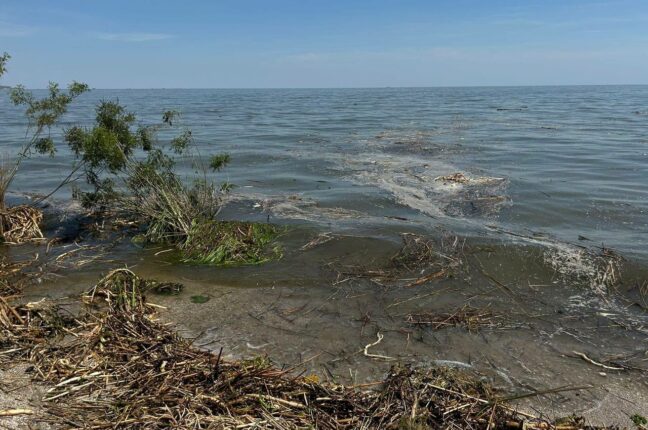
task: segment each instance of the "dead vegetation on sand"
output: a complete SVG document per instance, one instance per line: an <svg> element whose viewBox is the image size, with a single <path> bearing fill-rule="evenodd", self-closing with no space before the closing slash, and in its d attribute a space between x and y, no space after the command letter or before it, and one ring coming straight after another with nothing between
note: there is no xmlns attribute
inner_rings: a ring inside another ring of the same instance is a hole
<svg viewBox="0 0 648 430"><path fill-rule="evenodd" d="M128 270L120 269L110 273L85 295L86 311L75 317L63 315L62 310L39 303L17 306L3 305L1 356L0 366L28 362L33 368L32 377L48 386L43 401L44 416L37 419L62 428L162 429L168 428L191 429L299 429L306 428L329 429L488 429L499 428L522 429L579 429L587 427L575 420L569 425L554 426L548 422L517 411L483 382L461 371L446 368L416 369L405 366L394 366L376 390L368 391L317 382L317 378L305 377L274 367L264 358L240 361L226 361L221 355L199 350L156 317L156 308L148 303L142 293L149 283ZM33 413L25 408L21 413Z"/></svg>

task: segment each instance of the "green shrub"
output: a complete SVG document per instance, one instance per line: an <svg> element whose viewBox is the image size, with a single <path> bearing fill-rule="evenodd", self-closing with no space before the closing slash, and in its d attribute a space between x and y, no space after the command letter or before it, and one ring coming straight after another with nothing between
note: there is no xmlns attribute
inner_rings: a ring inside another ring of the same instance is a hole
<svg viewBox="0 0 648 430"><path fill-rule="evenodd" d="M0 171L0 210L4 209L6 193L14 179L23 161L35 153L53 155L56 151L56 146L51 134L51 130L66 112L70 104L78 97L89 90L88 85L74 81L63 91L58 84L53 82L49 83L47 97L38 98L21 84L10 90L10 99L14 105L25 107L25 114L29 123L24 143L14 158L10 166L1 166ZM6 64L10 58L9 54L5 53L0 58L0 78L7 72Z"/></svg>
<svg viewBox="0 0 648 430"><path fill-rule="evenodd" d="M277 235L276 227L264 224L223 222L217 220L223 196L232 186L227 183L217 185L208 179L207 167L203 165L200 157L193 157L194 163L199 178L189 182L179 177L175 170L177 156L192 157L193 138L190 130L181 127L176 136L163 143L156 138L161 129L178 129L179 112L173 111L163 112L161 125L136 127L136 117L116 102L102 101L96 109L96 125L91 129L74 127L66 131L65 139L84 167L86 179L94 190L79 194L85 206L108 210L118 210L137 220L144 228L143 235L147 242L172 244L181 251L183 261L219 265L258 264L279 256L280 252L276 246L268 251ZM208 159L212 171L220 170L231 160L228 154L219 154Z"/></svg>

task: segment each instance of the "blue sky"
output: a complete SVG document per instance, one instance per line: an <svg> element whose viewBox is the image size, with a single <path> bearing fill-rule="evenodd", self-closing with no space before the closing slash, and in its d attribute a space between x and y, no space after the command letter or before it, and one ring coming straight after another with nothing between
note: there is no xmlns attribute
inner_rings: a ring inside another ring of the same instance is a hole
<svg viewBox="0 0 648 430"><path fill-rule="evenodd" d="M2 0L0 7L0 49L14 56L3 84L23 83L32 88L42 87L50 80L65 82L82 80L97 88L353 87L584 84L648 84L648 0L591 1L563 0L454 0L442 1L424 0L113 0Z"/></svg>

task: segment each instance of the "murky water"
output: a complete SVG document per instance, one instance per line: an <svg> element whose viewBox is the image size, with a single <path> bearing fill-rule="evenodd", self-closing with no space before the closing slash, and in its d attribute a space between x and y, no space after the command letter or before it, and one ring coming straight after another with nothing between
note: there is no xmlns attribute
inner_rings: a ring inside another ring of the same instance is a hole
<svg viewBox="0 0 648 430"><path fill-rule="evenodd" d="M609 418L646 410L648 387L643 369L648 368L648 287L648 192L648 86L629 87L481 88L341 90L153 90L95 91L83 97L66 118L67 123L90 123L96 100L117 98L147 122L156 121L164 109L179 109L203 153L229 151L233 162L220 177L237 185L222 216L234 219L269 220L286 226L283 260L262 266L222 269L174 264L165 249L141 249L127 242L110 250L105 262L94 262L33 289L29 294L62 297L86 289L103 271L126 263L142 275L184 282L185 288L178 296L151 296L154 302L169 308L164 314L200 345L238 356L266 353L278 363L294 366L304 361L307 371L350 384L374 381L394 362L435 363L472 367L508 391L519 392L592 384L595 388L542 398L550 412L589 411ZM461 261L450 275L415 283L429 272L403 274L396 282L365 274L389 269L406 232L433 239L441 251L455 237L454 256ZM25 164L13 189L41 194L54 187L72 161L63 148L54 158L37 158ZM411 315L452 313L467 305L497 315L496 324L472 332L458 326L436 330L411 323ZM0 148L9 153L25 134L22 117L0 97ZM614 371L586 361L580 354L609 367L631 368ZM55 206L64 206L69 194L63 189ZM440 178L459 172L464 174L460 182ZM195 295L210 299L196 304Z"/></svg>

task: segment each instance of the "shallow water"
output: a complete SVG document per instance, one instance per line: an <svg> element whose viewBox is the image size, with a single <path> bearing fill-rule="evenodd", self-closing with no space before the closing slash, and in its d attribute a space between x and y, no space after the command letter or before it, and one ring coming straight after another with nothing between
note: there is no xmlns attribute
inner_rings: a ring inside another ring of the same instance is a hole
<svg viewBox="0 0 648 430"><path fill-rule="evenodd" d="M612 358L630 367L647 368L648 316L644 284L648 276L648 193L644 190L648 171L648 86L574 87L318 90L97 90L82 98L66 118L67 124L92 121L92 107L98 100L117 98L147 122L156 121L164 109L178 109L193 132L202 153L228 151L234 161L219 177L237 184L221 216L234 219L267 220L288 226L281 240L285 258L263 266L222 269L174 264L163 248L141 249L127 242L110 250L105 259L63 274L28 292L33 299L45 294L62 298L88 288L106 268L128 264L141 275L184 282L185 290L177 296L152 296L154 302L168 307L163 317L180 323L180 328L200 345L238 356L266 353L278 363L293 366L307 359L306 370L349 384L376 380L395 361L448 364L475 368L503 389L514 393L588 383L598 388L542 399L556 414L573 410L621 414L619 395L629 398L623 409L645 413L646 375L638 370L611 371L584 361L575 351L599 361ZM400 246L402 233L416 233L440 241L459 237L462 265L448 278L408 287L343 275L360 269L386 269ZM449 313L467 304L503 316L501 324L474 332L455 327L436 331L407 323L410 313ZM72 156L63 149L53 158L37 158L25 164L13 188L22 192L47 193L63 176ZM0 102L0 148L10 152L24 135L24 121L3 95ZM610 282L607 261L598 257L602 246L612 248L626 259L618 263L620 282ZM437 178L460 171L470 180L462 185ZM376 341L379 332L385 338L367 351L393 360L365 356L363 347ZM53 206L65 207L70 192L63 189ZM201 305L191 301L197 294L210 299Z"/></svg>
<svg viewBox="0 0 648 430"><path fill-rule="evenodd" d="M648 86L566 87L288 90L96 90L82 97L66 117L66 125L76 123L89 124L93 117L92 107L100 99L117 99L147 122L158 121L163 110L176 109L183 113L183 122L191 128L202 153L228 151L234 160L223 176L238 186L235 193L241 198L285 202L286 196L297 195L309 203L269 211L275 217L340 224L351 230L383 229L387 215L404 217L424 229L441 223L457 229L479 229L486 223L495 223L512 231L541 231L564 241L577 241L579 235L647 261L648 255L648 200L644 184L648 174ZM14 187L22 191L46 192L63 176L71 158L64 147L54 158L38 158L25 165ZM0 139L2 151L9 154L24 136L24 121L19 111L10 106L5 92L0 99ZM434 177L457 172L505 179L497 188L443 187ZM340 209L339 213L325 214L314 206ZM249 216L266 214L262 209L254 210L242 207ZM504 200L496 203L483 198L495 195ZM467 204L455 201L467 196Z"/></svg>

